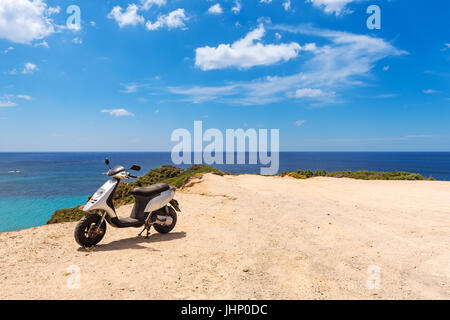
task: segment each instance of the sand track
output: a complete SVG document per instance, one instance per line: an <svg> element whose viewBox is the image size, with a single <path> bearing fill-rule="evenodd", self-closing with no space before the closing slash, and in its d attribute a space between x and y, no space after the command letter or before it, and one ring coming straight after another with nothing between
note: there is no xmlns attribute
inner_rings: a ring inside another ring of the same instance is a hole
<svg viewBox="0 0 450 320"><path fill-rule="evenodd" d="M7 299L251 299L393 299L450 298L450 182L406 181L363 181L347 179L315 178L306 180L252 175L222 176L207 174L198 182L176 194L182 210L177 227L168 235L153 233L149 239L136 237L140 229L115 229L109 226L105 237L92 253L78 247L73 238L74 223L50 225L19 231L0 234L0 298ZM381 275L380 288L371 290L367 286L369 265L380 269ZM68 289L67 284L72 278L70 265L80 269L80 289ZM119 208L119 215L129 215L130 206Z"/></svg>

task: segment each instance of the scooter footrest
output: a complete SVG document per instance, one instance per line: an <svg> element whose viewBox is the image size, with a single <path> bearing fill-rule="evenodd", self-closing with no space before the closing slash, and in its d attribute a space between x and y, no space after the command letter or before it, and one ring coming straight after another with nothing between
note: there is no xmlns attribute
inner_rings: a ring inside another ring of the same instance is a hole
<svg viewBox="0 0 450 320"><path fill-rule="evenodd" d="M129 217L125 218L120 218L119 220L121 225L129 227L138 227L143 225L143 222L133 218Z"/></svg>

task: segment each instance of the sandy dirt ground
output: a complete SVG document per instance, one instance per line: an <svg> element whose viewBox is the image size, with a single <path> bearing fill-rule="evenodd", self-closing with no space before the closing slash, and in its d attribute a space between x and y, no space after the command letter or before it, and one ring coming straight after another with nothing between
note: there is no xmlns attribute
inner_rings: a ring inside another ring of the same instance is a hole
<svg viewBox="0 0 450 320"><path fill-rule="evenodd" d="M368 181L328 178L315 178L306 180L252 175L222 176L207 174L176 194L182 209L177 226L170 234L164 235L153 232L149 239L137 238L140 229L116 229L109 226L105 238L91 253L78 246L73 239L74 223L50 225L19 231L0 234L0 299L326 299L450 299L450 182L406 181ZM132 208L127 206L118 209L120 216L127 216Z"/></svg>

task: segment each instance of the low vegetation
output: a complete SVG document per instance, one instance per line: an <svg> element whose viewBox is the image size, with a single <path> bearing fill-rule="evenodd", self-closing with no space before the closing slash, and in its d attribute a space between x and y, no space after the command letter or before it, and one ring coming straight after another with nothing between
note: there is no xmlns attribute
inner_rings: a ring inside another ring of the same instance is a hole
<svg viewBox="0 0 450 320"><path fill-rule="evenodd" d="M296 172L285 172L280 175L283 176L287 175L294 178L299 179L307 179L307 176L306 176L302 174L300 174Z"/></svg>
<svg viewBox="0 0 450 320"><path fill-rule="evenodd" d="M281 173L281 176L285 176L287 175L295 178L302 179L314 177L326 177L345 178L349 178L365 180L435 180L431 176L427 178L419 174L415 173L404 172L398 171L386 172L364 171L366 170L356 171L344 171L328 172L325 170L318 170L314 171L310 170L298 170L295 172L290 172L288 171Z"/></svg>
<svg viewBox="0 0 450 320"><path fill-rule="evenodd" d="M59 209L55 211L51 217L47 222L47 224L50 224L66 222L77 221L83 218L86 213L82 211L82 205L77 207L66 209Z"/></svg>

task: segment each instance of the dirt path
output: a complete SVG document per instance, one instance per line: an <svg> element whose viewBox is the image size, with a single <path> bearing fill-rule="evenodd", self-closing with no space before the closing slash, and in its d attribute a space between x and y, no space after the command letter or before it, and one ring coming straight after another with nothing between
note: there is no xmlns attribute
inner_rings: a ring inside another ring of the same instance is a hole
<svg viewBox="0 0 450 320"><path fill-rule="evenodd" d="M378 299L439 298L450 299L450 182L364 181L346 179L318 178L303 180L252 175L220 176L208 174L199 182L177 194L182 210L177 227L168 235L153 233L150 239L136 237L140 229L115 229L109 226L106 236L92 253L78 247L73 238L74 223L59 224L0 234L0 299L7 299L217 299ZM73 271L80 269L80 288L67 288L74 278ZM119 209L121 216L129 215L130 205Z"/></svg>

